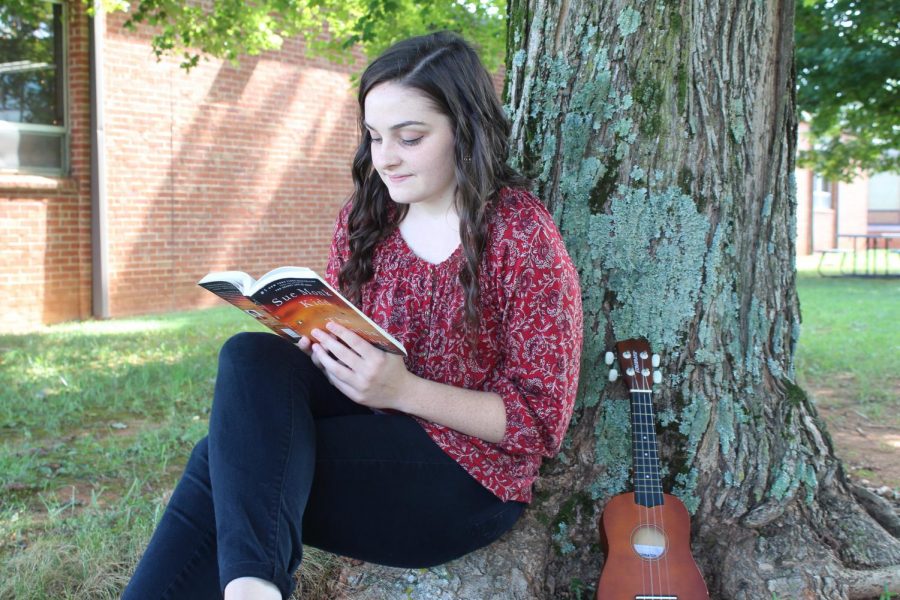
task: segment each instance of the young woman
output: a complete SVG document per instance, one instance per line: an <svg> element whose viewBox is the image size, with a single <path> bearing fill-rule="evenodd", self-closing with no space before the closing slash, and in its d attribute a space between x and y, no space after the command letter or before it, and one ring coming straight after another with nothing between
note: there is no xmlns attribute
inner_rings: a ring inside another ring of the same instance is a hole
<svg viewBox="0 0 900 600"><path fill-rule="evenodd" d="M579 280L550 215L507 164L509 126L487 73L470 47L455 34L439 33L399 42L374 61L363 74L359 94L362 139L353 164L354 192L338 217L326 277L407 348L408 358L382 352L336 323L295 345L268 333L238 334L222 347L208 436L199 442L123 598L288 598L305 544L370 562L403 567L425 567L443 563L489 544L513 526L528 502L542 458L556 455L569 422L576 393L582 337Z"/></svg>

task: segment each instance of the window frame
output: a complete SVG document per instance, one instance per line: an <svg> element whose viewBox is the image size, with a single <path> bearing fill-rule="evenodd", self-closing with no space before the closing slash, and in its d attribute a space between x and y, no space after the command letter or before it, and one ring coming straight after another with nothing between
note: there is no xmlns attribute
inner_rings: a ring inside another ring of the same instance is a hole
<svg viewBox="0 0 900 600"><path fill-rule="evenodd" d="M14 169L0 168L0 174L15 175L37 175L57 177L64 177L69 173L70 161L70 125L69 102L69 49L68 38L69 8L68 3L63 0L36 0L51 5L61 5L61 64L57 65L60 72L58 82L61 90L60 97L62 104L62 110L63 126L49 125L4 121L20 132L26 132L33 135L44 135L48 137L57 137L61 146L61 163L59 168L32 167L20 166Z"/></svg>
<svg viewBox="0 0 900 600"><path fill-rule="evenodd" d="M815 211L834 211L834 189L833 182L829 181L819 174L814 172L812 175L812 209ZM822 206L823 202L821 200L827 197L827 206ZM826 187L829 189L818 189Z"/></svg>

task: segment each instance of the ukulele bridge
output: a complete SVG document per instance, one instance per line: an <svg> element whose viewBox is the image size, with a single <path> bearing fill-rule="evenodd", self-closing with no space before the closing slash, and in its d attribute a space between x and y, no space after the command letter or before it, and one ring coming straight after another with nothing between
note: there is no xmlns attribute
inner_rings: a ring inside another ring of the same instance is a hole
<svg viewBox="0 0 900 600"><path fill-rule="evenodd" d="M637 595L634 600L678 600L678 597L673 595Z"/></svg>

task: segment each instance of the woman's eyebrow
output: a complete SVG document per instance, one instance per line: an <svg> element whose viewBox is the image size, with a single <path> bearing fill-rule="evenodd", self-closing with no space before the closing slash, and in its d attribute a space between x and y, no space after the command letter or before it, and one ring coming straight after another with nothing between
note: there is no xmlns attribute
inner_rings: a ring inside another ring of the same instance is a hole
<svg viewBox="0 0 900 600"><path fill-rule="evenodd" d="M406 121L393 125L388 129L392 130L396 130L405 127L413 125L427 125L426 123L419 121ZM367 123L368 122L363 121L364 126L369 129L374 130L374 128Z"/></svg>

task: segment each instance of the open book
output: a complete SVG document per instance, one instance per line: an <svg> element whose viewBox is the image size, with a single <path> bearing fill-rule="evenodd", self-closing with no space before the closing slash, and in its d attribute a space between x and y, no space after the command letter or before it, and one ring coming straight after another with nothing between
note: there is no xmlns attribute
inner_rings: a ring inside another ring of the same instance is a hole
<svg viewBox="0 0 900 600"><path fill-rule="evenodd" d="M330 321L339 323L382 350L396 354L407 355L403 345L371 320L311 269L300 267L280 267L269 272L256 280L244 272L234 271L212 272L199 281L199 285L252 316L281 336L295 342L302 336L315 340L310 331L315 328L326 331L325 324Z"/></svg>

